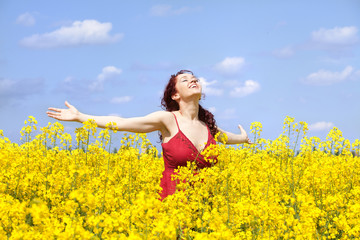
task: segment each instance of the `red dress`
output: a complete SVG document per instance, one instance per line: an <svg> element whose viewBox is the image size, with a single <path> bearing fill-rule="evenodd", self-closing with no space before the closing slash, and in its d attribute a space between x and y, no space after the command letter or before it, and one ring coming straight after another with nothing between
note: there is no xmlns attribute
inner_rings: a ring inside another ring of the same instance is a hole
<svg viewBox="0 0 360 240"><path fill-rule="evenodd" d="M176 169L180 166L186 166L188 161L196 161L197 167L200 169L206 167L210 167L211 163L207 162L198 150L190 140L186 136L180 129L178 123L177 118L173 112L175 118L178 129L177 134L173 137L166 143L162 143L163 155L165 169L163 172L163 176L161 180L160 186L162 187L162 192L160 193L161 201L167 196L175 193L176 187L176 180L172 180L171 176L175 174L174 171ZM210 132L208 127L208 139L204 149L211 144L217 144Z"/></svg>

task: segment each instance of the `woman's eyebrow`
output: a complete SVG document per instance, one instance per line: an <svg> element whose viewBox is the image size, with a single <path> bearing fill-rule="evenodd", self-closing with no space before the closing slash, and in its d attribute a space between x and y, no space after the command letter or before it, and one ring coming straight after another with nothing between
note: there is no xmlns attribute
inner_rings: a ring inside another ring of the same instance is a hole
<svg viewBox="0 0 360 240"><path fill-rule="evenodd" d="M198 78L197 77L193 75L193 76L190 77L186 76L181 77L180 80L185 80L194 79L198 80Z"/></svg>

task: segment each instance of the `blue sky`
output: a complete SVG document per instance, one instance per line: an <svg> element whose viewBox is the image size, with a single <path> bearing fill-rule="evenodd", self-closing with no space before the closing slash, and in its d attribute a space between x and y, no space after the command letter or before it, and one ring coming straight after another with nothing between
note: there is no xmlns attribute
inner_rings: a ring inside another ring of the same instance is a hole
<svg viewBox="0 0 360 240"><path fill-rule="evenodd" d="M95 115L116 115L124 117L141 116L160 109L160 97L171 74L181 69L191 69L202 81L206 97L202 102L203 106L213 111L219 126L224 130L238 132L237 124L241 124L250 132L251 123L257 121L263 124L263 137L273 139L281 133L285 116L295 117L295 121L306 121L310 127L309 135L324 138L333 126L337 126L350 141L360 138L360 31L360 0L288 1L210 1L206 0L188 1L47 1L9 0L0 2L0 115L0 128L13 142L19 142L21 129L28 115L34 116L42 127L54 121L45 115L48 106L63 107L66 99L82 112ZM73 132L79 123L64 123L67 132ZM159 146L156 132L149 136L154 144Z"/></svg>

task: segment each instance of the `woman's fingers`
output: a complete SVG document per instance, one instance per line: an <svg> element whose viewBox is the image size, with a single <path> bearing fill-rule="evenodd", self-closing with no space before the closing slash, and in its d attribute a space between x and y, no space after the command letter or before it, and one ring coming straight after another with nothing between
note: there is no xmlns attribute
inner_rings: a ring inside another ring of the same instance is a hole
<svg viewBox="0 0 360 240"><path fill-rule="evenodd" d="M57 120L64 121L76 121L76 118L79 113L78 110L67 101L65 101L65 104L67 108L61 109L63 108L59 108L49 107L48 110L50 110L46 112L48 116L53 118Z"/></svg>
<svg viewBox="0 0 360 240"><path fill-rule="evenodd" d="M63 109L51 107L48 108L49 111L46 112L48 116L61 121L73 121L75 118L75 114L76 116L77 109L70 104L69 102L65 101L66 109Z"/></svg>
<svg viewBox="0 0 360 240"><path fill-rule="evenodd" d="M47 109L55 112L61 113L64 109L55 108L51 107L50 107ZM69 108L74 107L67 102L67 101L65 101L65 105Z"/></svg>
<svg viewBox="0 0 360 240"><path fill-rule="evenodd" d="M253 144L249 138L244 128L239 124L238 127L240 129L241 133L245 138L245 142L249 144Z"/></svg>
<svg viewBox="0 0 360 240"><path fill-rule="evenodd" d="M243 127L239 124L238 127L240 130L242 135L243 133L246 134L246 132Z"/></svg>
<svg viewBox="0 0 360 240"><path fill-rule="evenodd" d="M59 118L61 115L61 114L53 112L47 112L47 115L50 117L60 120Z"/></svg>
<svg viewBox="0 0 360 240"><path fill-rule="evenodd" d="M61 112L61 109L50 107L47 109L55 112Z"/></svg>
<svg viewBox="0 0 360 240"><path fill-rule="evenodd" d="M72 106L68 101L65 101L65 105L69 108L73 107Z"/></svg>

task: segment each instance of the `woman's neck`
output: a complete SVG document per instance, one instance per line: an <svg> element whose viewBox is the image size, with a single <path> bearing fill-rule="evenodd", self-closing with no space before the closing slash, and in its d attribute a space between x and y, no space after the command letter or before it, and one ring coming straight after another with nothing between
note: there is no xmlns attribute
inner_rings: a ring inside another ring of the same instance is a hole
<svg viewBox="0 0 360 240"><path fill-rule="evenodd" d="M199 105L198 101L192 101L188 102L180 101L179 104L179 111L182 116L187 119L192 120L198 120Z"/></svg>

